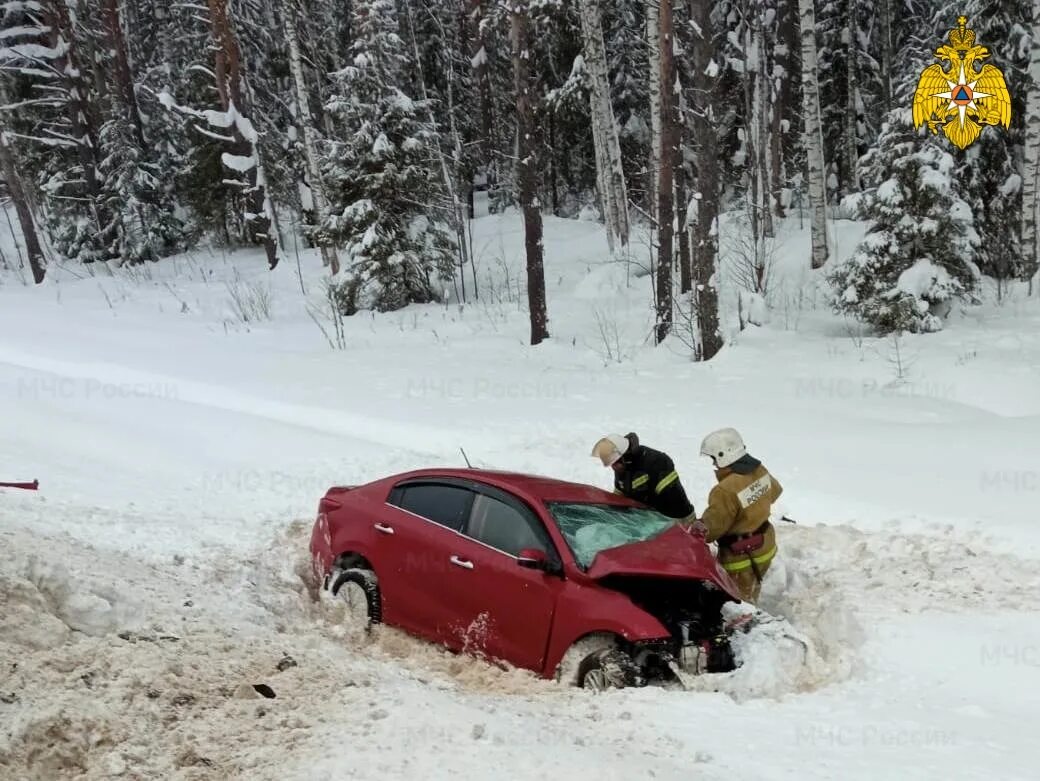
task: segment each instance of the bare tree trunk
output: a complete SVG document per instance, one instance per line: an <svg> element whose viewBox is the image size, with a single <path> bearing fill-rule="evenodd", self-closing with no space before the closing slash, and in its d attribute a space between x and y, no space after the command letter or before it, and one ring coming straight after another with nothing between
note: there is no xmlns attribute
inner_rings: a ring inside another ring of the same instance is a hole
<svg viewBox="0 0 1040 781"><path fill-rule="evenodd" d="M23 187L21 179L16 169L13 156L9 147L5 132L0 128L0 169L15 207L27 253L31 271L36 284L42 283L45 276L46 262L40 243L31 207Z"/></svg>
<svg viewBox="0 0 1040 781"><path fill-rule="evenodd" d="M695 312L697 318L699 341L698 360L709 360L722 348L722 340L719 328L717 259L718 251L718 218L721 186L719 168L719 145L714 110L717 68L711 69L715 47L712 18L713 0L691 0L692 19L696 30L692 50L692 73L691 96L692 136L697 163L696 219L692 252L692 269Z"/></svg>
<svg viewBox="0 0 1040 781"><path fill-rule="evenodd" d="M846 22L845 33L849 41L846 53L846 109L844 113L843 141L846 160L846 178L844 190L846 194L859 191L858 166L857 89L857 57L858 45L856 39L856 0L846 0Z"/></svg>
<svg viewBox="0 0 1040 781"><path fill-rule="evenodd" d="M773 63L773 76L769 79L771 99L768 137L769 143L770 198L773 212L779 219L785 216L782 194L785 182L784 159L784 142L786 135L783 122L784 116L788 109L790 96L790 66L791 52L787 49L785 39L790 11L790 0L781 0L777 5L777 13L781 15L773 24L772 29L778 34L771 36L770 45Z"/></svg>
<svg viewBox="0 0 1040 781"><path fill-rule="evenodd" d="M650 157L648 171L649 212L652 220L659 222L657 200L658 196L661 149L661 92L660 75L661 71L660 28L659 12L661 0L646 0L646 39L649 52L649 93L651 124Z"/></svg>
<svg viewBox="0 0 1040 781"><path fill-rule="evenodd" d="M763 104L761 99L762 79L760 9L757 0L746 0L741 7L745 21L743 47L745 56L744 91L744 144L747 185L745 201L752 244L752 266L756 273L761 266L764 250L763 246L765 211L762 207L763 197L762 165L763 125L761 114Z"/></svg>
<svg viewBox="0 0 1040 781"><path fill-rule="evenodd" d="M52 44L57 47L59 40L64 43L64 54L54 61L54 70L62 75L63 87L67 94L65 105L70 130L69 135L76 139L76 149L82 171L85 191L94 213L95 225L99 234L103 234L112 223L110 211L104 201L97 170L100 162L99 149L99 125L95 109L90 100L89 82L84 76L78 59L75 44L75 34L67 3L63 0L52 0L44 7L44 19L51 28Z"/></svg>
<svg viewBox="0 0 1040 781"><path fill-rule="evenodd" d="M878 0L879 30L880 35L881 75L882 85L883 107L886 112L893 107L893 94L891 78L891 72L893 64L892 15L891 0Z"/></svg>
<svg viewBox="0 0 1040 781"><path fill-rule="evenodd" d="M134 88L132 72L130 67L126 43L120 19L118 0L104 0L103 11L105 29L109 44L114 54L114 73L117 90L133 127L134 135L138 143L143 149L145 144L142 122Z"/></svg>
<svg viewBox="0 0 1040 781"><path fill-rule="evenodd" d="M628 244L629 226L626 185L622 165L619 135L611 101L609 73L602 27L600 0L580 0L585 59L591 83L590 106L597 165L597 178L600 183L602 206L607 225L608 241L613 252L615 238L624 248Z"/></svg>
<svg viewBox="0 0 1040 781"><path fill-rule="evenodd" d="M480 118L480 146L482 161L489 198L492 193L492 186L497 183L493 118L493 106L488 63L489 56L486 26L482 23L486 15L485 8L486 0L469 0L475 31L471 63L476 81Z"/></svg>
<svg viewBox="0 0 1040 781"><path fill-rule="evenodd" d="M251 125L249 117L250 108L241 67L241 51L232 29L226 0L208 0L212 36L214 43L214 59L217 90L223 110L227 112L233 107L238 116ZM267 192L261 149L255 128L247 139L238 121L232 123L231 129L240 151L251 151L256 166L251 171L248 192L248 221L251 225L254 238L259 239L266 253L270 269L274 269L279 261L278 246L273 205Z"/></svg>
<svg viewBox="0 0 1040 781"><path fill-rule="evenodd" d="M826 191L821 114L818 83L818 62L815 35L816 30L814 6L814 0L799 0L802 68L803 116L805 135L805 144L808 166L808 192L811 214L812 269L818 269L825 265L829 255L826 231Z"/></svg>
<svg viewBox="0 0 1040 781"><path fill-rule="evenodd" d="M529 70L529 0L513 0L510 10L511 22L512 54L516 93L518 146L517 175L520 203L524 217L528 294L531 329L531 345L537 345L549 337L544 273L542 220L537 197L537 143L535 137L535 122L531 94L531 78Z"/></svg>
<svg viewBox="0 0 1040 781"><path fill-rule="evenodd" d="M677 140L677 131L672 5L671 0L660 0L658 12L659 37L658 42L659 58L660 146L657 197L659 235L656 288L656 342L661 344L671 331L673 320L673 287L672 282L673 264L674 210L673 181Z"/></svg>
<svg viewBox="0 0 1040 781"><path fill-rule="evenodd" d="M772 92L763 21L764 8L756 2L755 9L755 28L756 32L758 69L756 75L756 107L757 119L756 126L758 162L759 197L758 206L761 213L763 238L775 236L773 221L773 211L771 201L771 185L773 178L771 173L769 128L770 124L770 108Z"/></svg>
<svg viewBox="0 0 1040 781"><path fill-rule="evenodd" d="M282 12L286 38L289 50L289 62L295 88L299 122L302 129L305 155L315 211L316 221L319 226L323 225L329 217L329 203L320 169L314 123L309 104L308 96L299 44L296 14L298 9L297 0L282 0ZM332 275L338 275L340 268L337 249L326 239L322 239L320 249L323 260L323 265L329 268Z"/></svg>
<svg viewBox="0 0 1040 781"><path fill-rule="evenodd" d="M1027 95L1025 125L1023 191L1022 206L1022 252L1026 261L1025 268L1030 280L1030 295L1036 292L1034 278L1040 268L1040 250L1038 246L1038 195L1040 175L1040 0L1033 0L1031 22L1031 43L1029 67L1030 83Z"/></svg>
<svg viewBox="0 0 1040 781"><path fill-rule="evenodd" d="M779 103L780 116L779 121L782 133L780 140L781 186L789 186L791 178L787 165L794 158L799 146L799 141L790 117L800 117L800 108L796 86L796 73L800 71L799 54L799 30L797 8L797 0L784 0L781 7L780 34L780 44L777 48L779 64L783 71L781 75ZM782 217L784 211L777 211ZM783 58L778 54L784 51Z"/></svg>
<svg viewBox="0 0 1040 781"><path fill-rule="evenodd" d="M684 151L688 145L688 134L686 130L685 114L680 109L680 117L683 118L677 135L679 139L678 149L675 155L674 175L675 206L678 228L678 258L680 274L680 291L684 294L689 292L692 288L692 277L690 235L689 226L687 222L687 210L688 200Z"/></svg>

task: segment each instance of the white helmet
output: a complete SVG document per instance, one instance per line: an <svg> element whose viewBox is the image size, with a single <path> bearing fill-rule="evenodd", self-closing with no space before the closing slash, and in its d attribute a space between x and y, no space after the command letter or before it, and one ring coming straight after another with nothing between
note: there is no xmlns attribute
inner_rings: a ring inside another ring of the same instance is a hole
<svg viewBox="0 0 1040 781"><path fill-rule="evenodd" d="M599 457L604 466L611 466L619 460L627 451L630 444L628 439L619 435L611 434L598 440L594 446L590 455L595 457Z"/></svg>
<svg viewBox="0 0 1040 781"><path fill-rule="evenodd" d="M747 450L740 434L734 428L724 428L711 433L704 438L700 451L702 455L712 458L718 468L727 467L746 455Z"/></svg>

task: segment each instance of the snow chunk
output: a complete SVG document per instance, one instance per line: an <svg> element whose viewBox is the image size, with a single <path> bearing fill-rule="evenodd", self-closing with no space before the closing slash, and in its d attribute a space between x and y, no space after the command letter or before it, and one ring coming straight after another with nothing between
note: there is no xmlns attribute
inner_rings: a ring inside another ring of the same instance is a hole
<svg viewBox="0 0 1040 781"><path fill-rule="evenodd" d="M570 77L573 78L581 77L585 73L586 69L585 60L582 54L579 54L575 56L572 66Z"/></svg>
<svg viewBox="0 0 1040 781"><path fill-rule="evenodd" d="M392 151L394 147L392 143L388 138L385 133L380 133L375 140L372 146L371 150L374 155L381 157Z"/></svg>
<svg viewBox="0 0 1040 781"><path fill-rule="evenodd" d="M239 173L244 173L249 171L256 167L256 160L254 156L241 156L228 153L221 154L221 162L227 167Z"/></svg>
<svg viewBox="0 0 1040 781"><path fill-rule="evenodd" d="M488 58L486 50L482 45L478 52L471 58L471 67L475 69L479 68L487 64Z"/></svg>
<svg viewBox="0 0 1040 781"><path fill-rule="evenodd" d="M1002 185L1000 189L1000 194L1006 197L1010 196L1020 191L1022 186L1022 179L1020 175L1016 173L1012 173Z"/></svg>
<svg viewBox="0 0 1040 781"><path fill-rule="evenodd" d="M302 208L307 211L312 211L314 208L314 203L312 189L302 182L298 182L298 189Z"/></svg>
<svg viewBox="0 0 1040 781"><path fill-rule="evenodd" d="M894 179L888 179L877 188L876 197L880 200L895 204L901 204L903 199L898 181Z"/></svg>
<svg viewBox="0 0 1040 781"><path fill-rule="evenodd" d="M934 297L936 293L957 286L947 270L929 260L920 260L900 274L896 284L896 290L906 293L920 299Z"/></svg>

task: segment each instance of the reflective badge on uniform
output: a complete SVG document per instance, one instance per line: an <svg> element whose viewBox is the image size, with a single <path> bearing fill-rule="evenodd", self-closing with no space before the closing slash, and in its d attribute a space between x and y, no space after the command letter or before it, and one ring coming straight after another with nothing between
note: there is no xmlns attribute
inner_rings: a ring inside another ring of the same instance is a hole
<svg viewBox="0 0 1040 781"><path fill-rule="evenodd" d="M737 496L742 508L747 508L769 493L772 485L770 475L765 475L755 481L742 490L737 493Z"/></svg>

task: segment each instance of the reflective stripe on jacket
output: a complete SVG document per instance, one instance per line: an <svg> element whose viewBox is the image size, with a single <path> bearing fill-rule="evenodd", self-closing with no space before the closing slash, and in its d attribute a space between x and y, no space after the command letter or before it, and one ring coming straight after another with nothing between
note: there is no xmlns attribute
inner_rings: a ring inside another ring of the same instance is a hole
<svg viewBox="0 0 1040 781"><path fill-rule="evenodd" d="M671 458L665 453L641 445L624 458L625 470L615 475L615 491L649 506L668 517L679 519L686 519L695 511L687 497Z"/></svg>

